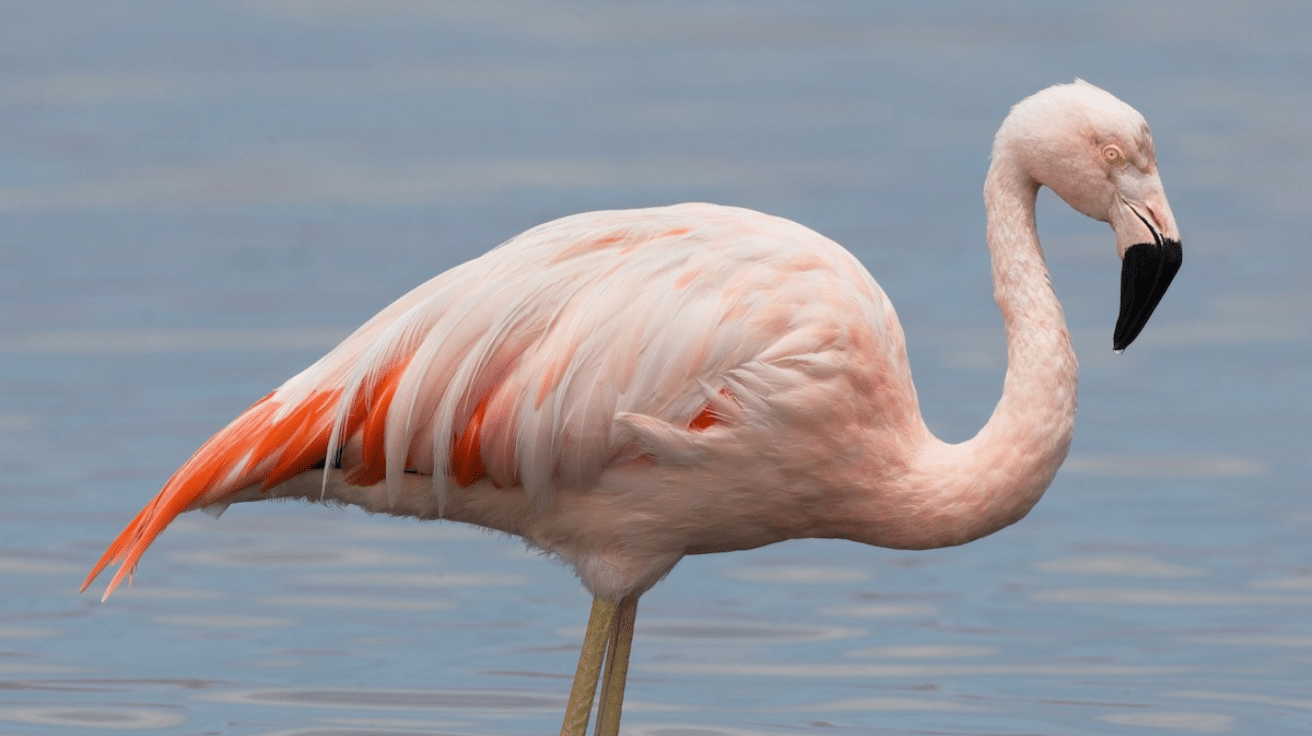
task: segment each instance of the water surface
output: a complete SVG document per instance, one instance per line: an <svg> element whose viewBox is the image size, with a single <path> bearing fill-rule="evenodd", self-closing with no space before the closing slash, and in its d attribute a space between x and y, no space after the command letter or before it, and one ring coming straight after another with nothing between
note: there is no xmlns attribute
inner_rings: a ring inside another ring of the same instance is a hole
<svg viewBox="0 0 1312 736"><path fill-rule="evenodd" d="M538 222L577 211L703 199L790 216L849 245L899 306L927 419L943 438L966 439L986 420L1000 391L1005 352L989 281L979 194L992 135L1010 104L1045 85L1079 76L1110 89L1147 115L1187 252L1184 269L1146 331L1123 357L1110 352L1119 276L1109 231L1043 196L1040 217L1050 265L1082 360L1081 413L1073 454L1045 500L1019 525L964 548L911 554L815 540L686 561L643 600L624 728L632 736L741 736L763 734L1305 734L1312 725L1312 471L1310 463L1312 228L1312 12L1305 2L1035 4L765 3L439 3L257 0L220 3L25 4L0 11L0 577L0 734L180 733L299 736L537 734L556 729L589 602L567 571L497 534L294 504L258 504L179 519L145 556L135 585L105 604L75 589L106 543L205 438L408 288Z"/></svg>

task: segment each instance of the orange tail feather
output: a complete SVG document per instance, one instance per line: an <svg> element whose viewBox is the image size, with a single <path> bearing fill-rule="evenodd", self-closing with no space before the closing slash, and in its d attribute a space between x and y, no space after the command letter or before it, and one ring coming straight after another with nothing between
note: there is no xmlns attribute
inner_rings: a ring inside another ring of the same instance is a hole
<svg viewBox="0 0 1312 736"><path fill-rule="evenodd" d="M119 562L120 567L106 588L106 599L125 578L129 577L145 550L180 513L200 506L223 502L224 497L255 485L266 491L323 462L329 455L334 418L342 395L341 389L318 391L289 408L273 400L273 393L258 402L203 445L167 482L159 494L138 513L98 560L82 586L84 591L107 566ZM384 435L388 410L408 361L400 361L356 393L340 435L342 443L360 433L362 456L357 467L343 468L349 483L368 486L382 481L386 467ZM473 457L477 464L477 433L475 427Z"/></svg>
<svg viewBox="0 0 1312 736"><path fill-rule="evenodd" d="M316 393L281 417L277 416L281 406L269 396L258 402L203 445L170 479L158 495L139 512L102 555L83 584L84 591L109 564L119 563L120 567L108 585L103 598L107 598L124 579L130 576L143 553L165 528L182 512L198 506L222 501L223 496L257 484L268 489L315 465L326 457L333 416L340 390ZM350 436L363 419L364 411L352 411L343 436Z"/></svg>
<svg viewBox="0 0 1312 736"><path fill-rule="evenodd" d="M348 483L361 486L371 486L384 480L386 468L385 445L385 431L387 416L401 378L408 363L398 363L379 378L372 391L373 396L357 395L348 425L354 423L361 430L361 457L359 466L348 471L346 477Z"/></svg>

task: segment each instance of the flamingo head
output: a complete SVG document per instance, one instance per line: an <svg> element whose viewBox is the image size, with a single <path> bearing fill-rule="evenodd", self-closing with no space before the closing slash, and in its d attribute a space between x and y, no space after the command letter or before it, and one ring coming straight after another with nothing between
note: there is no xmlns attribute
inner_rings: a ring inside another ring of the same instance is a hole
<svg viewBox="0 0 1312 736"><path fill-rule="evenodd" d="M1119 353L1137 337L1170 285L1182 262L1181 239L1158 173L1153 140L1148 126L1140 112L1103 90L1078 79L1072 84L1057 85L1036 93L1015 106L999 132L994 157L1004 152L1015 157L1038 185L1046 185L1077 211L1110 224L1115 233L1117 253L1122 258L1121 303L1112 347Z"/></svg>

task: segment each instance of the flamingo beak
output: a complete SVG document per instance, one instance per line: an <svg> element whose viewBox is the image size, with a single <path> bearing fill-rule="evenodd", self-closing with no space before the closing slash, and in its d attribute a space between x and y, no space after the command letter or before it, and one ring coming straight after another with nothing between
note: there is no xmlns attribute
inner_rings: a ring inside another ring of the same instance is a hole
<svg viewBox="0 0 1312 736"><path fill-rule="evenodd" d="M1135 209L1130 208L1152 235L1154 242L1137 243L1128 247L1123 254L1120 310L1113 336L1114 350L1119 353L1135 340L1151 316L1182 264L1182 245L1180 240L1165 236L1146 218Z"/></svg>

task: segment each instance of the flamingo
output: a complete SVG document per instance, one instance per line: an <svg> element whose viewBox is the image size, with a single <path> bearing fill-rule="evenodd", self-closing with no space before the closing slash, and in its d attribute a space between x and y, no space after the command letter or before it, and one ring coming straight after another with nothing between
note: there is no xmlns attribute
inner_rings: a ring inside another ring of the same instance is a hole
<svg viewBox="0 0 1312 736"><path fill-rule="evenodd" d="M1077 362L1035 229L1035 194L1046 185L1080 213L1111 224L1122 265L1121 303L1112 343L1119 353L1137 337L1181 266L1181 241L1158 174L1150 129L1138 111L1098 87L1078 80L1044 89L1014 106L995 137L984 193L995 294L1005 325L1009 356L1001 399L987 424L971 440L951 445L932 436L921 416L899 321L886 295L853 255L832 241L795 222L739 208L699 203L574 215L540 225L412 290L360 327L331 352L260 400L200 447L116 538L90 572L82 591L111 563L120 562L102 601L133 571L144 551L180 512L274 498L353 504L370 512L463 522L512 534L568 564L594 598L561 734L582 736L597 701L597 735L617 734L638 599L687 555L745 550L794 538L840 538L895 549L939 548L967 543L1017 522L1040 500L1069 451L1076 408Z"/></svg>

